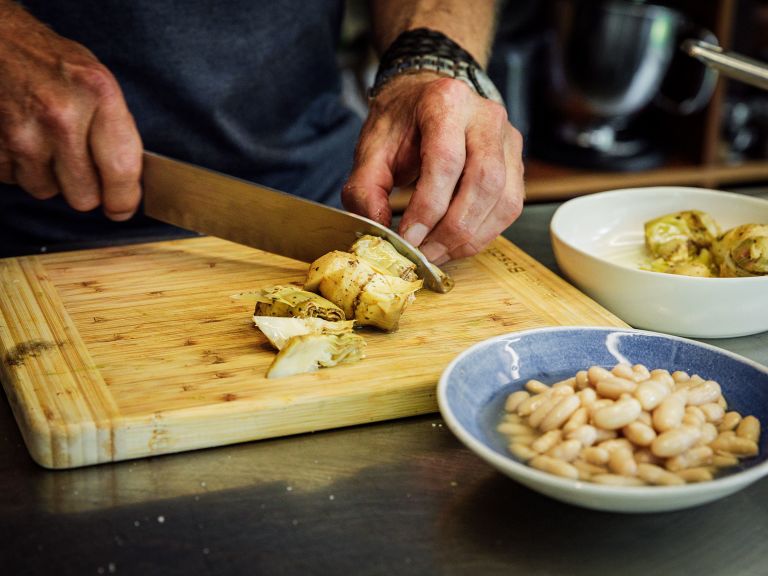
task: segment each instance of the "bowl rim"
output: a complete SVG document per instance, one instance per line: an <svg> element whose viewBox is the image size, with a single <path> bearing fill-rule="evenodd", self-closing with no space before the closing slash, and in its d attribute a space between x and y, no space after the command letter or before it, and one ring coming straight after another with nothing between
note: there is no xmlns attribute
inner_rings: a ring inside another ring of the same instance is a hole
<svg viewBox="0 0 768 576"><path fill-rule="evenodd" d="M566 213L576 205L594 203L607 196L630 196L646 194L650 191L667 190L701 193L707 196L719 196L736 197L768 205L768 200L737 193L704 188L677 186L652 186L646 187L623 188L592 193L567 200L556 209L550 221L549 231L553 241L557 241L590 260L607 266L612 270L650 278L666 278L668 282L689 283L697 283L702 282L711 284L715 282L721 285L737 283L743 285L749 282L756 283L768 281L768 275L745 277L703 277L679 275L640 269L618 264L581 248L568 239L561 231L562 227L561 221L567 217Z"/></svg>
<svg viewBox="0 0 768 576"><path fill-rule="evenodd" d="M713 345L686 338L653 331L629 328L590 326L551 326L511 332L495 336L476 343L459 353L444 369L438 382L437 395L439 409L450 430L468 447L499 470L509 470L531 482L570 493L575 492L595 497L610 496L619 496L633 502L651 497L665 497L670 498L683 493L693 496L717 492L732 492L755 482L768 474L768 459L746 470L742 470L710 481L673 486L612 486L565 478L538 470L507 455L500 454L479 440L463 427L454 413L447 397L448 379L458 363L477 350L509 337L522 337L533 333L590 331L595 332L620 332L655 336L663 339L682 341L710 351L728 356L737 361L745 363L768 375L768 367L750 359Z"/></svg>

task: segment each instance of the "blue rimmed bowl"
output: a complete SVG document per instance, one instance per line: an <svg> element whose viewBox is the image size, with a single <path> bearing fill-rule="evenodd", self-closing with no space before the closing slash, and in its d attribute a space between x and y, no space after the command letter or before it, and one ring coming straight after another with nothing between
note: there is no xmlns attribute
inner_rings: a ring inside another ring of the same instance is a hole
<svg viewBox="0 0 768 576"><path fill-rule="evenodd" d="M624 487L603 485L563 478L534 469L511 456L507 450L505 437L495 430L503 415L505 398L533 378L550 383L572 376L579 370L598 365L609 368L620 362L644 365L650 369L680 370L718 381L731 410L756 416L764 426L768 425L768 368L748 359L710 345L670 335L631 329L583 327L553 327L511 333L480 342L461 353L444 370L438 385L438 402L442 416L453 433L469 448L494 467L529 488L560 501L593 509L632 513L669 511L700 505L729 495L759 480L768 474L768 433L763 429L759 443L760 453L711 481L677 486Z"/></svg>

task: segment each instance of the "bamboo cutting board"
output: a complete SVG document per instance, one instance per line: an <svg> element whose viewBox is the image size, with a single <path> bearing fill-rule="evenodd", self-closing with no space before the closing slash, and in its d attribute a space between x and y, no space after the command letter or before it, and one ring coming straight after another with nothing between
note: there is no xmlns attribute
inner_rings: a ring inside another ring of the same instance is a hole
<svg viewBox="0 0 768 576"><path fill-rule="evenodd" d="M31 456L44 467L66 468L201 448L427 413L437 411L435 390L441 371L457 353L480 340L511 331L553 325L624 325L621 321L501 237L479 256L445 266L457 283L453 291L444 295L422 290L402 318L399 332L391 334L362 330L368 343L365 360L294 377L267 380L264 375L275 354L251 323L252 305L231 299L230 295L280 283L303 282L308 265L218 239L208 237L0 260L0 377Z"/></svg>

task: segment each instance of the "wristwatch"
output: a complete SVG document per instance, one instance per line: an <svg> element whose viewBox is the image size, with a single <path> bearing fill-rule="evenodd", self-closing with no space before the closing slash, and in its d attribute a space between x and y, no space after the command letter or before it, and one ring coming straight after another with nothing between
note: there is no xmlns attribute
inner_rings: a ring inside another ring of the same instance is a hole
<svg viewBox="0 0 768 576"><path fill-rule="evenodd" d="M501 94L477 61L464 49L442 33L424 27L404 32L394 41L382 56L375 81L368 94L371 98L375 97L384 85L398 75L417 73L421 71L428 71L463 81L483 97L504 104Z"/></svg>

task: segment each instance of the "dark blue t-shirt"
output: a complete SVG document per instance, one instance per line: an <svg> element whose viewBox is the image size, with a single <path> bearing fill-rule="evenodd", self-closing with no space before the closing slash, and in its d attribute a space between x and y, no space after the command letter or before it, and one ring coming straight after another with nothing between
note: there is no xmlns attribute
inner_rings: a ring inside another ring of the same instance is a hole
<svg viewBox="0 0 768 576"><path fill-rule="evenodd" d="M273 0L269 2L230 0L25 0L22 5L57 32L88 47L117 76L146 148L338 207L340 190L351 166L354 146L361 120L342 103L336 52L343 12L342 0ZM98 209L84 215L68 208L61 197L45 201L34 200L16 187L0 188L0 256L72 248L123 238L141 240L174 230L140 215L125 223L112 223Z"/></svg>

